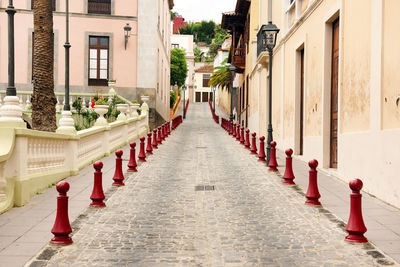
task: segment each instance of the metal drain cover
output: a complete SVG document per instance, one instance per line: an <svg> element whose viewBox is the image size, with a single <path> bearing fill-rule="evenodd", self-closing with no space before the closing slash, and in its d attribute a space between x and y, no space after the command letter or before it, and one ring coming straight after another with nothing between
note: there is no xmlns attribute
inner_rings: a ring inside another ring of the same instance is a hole
<svg viewBox="0 0 400 267"><path fill-rule="evenodd" d="M212 185L198 185L196 186L195 187L195 191L213 191L215 190L215 186L214 185L210 186Z"/></svg>

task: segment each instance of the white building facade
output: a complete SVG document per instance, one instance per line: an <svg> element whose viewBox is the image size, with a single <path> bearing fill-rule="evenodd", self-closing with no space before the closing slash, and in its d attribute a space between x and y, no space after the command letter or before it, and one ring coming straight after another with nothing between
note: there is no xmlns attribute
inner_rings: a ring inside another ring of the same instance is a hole
<svg viewBox="0 0 400 267"><path fill-rule="evenodd" d="M194 94L194 102L206 102L213 97L213 93L212 89L208 84L208 83L213 72L213 64L212 62L210 63L195 63Z"/></svg>
<svg viewBox="0 0 400 267"><path fill-rule="evenodd" d="M173 34L171 37L171 48L177 48L184 49L186 54L186 58L188 69L188 74L185 83L190 93L184 95L187 100L188 98L193 102L193 97L194 81L194 73L195 59L193 51L194 44L193 39L193 35L183 35Z"/></svg>
<svg viewBox="0 0 400 267"><path fill-rule="evenodd" d="M171 22L170 11L174 5L174 0L138 0L138 61L137 74L138 80L137 91L150 96L149 108L155 108L157 112L165 121L169 120L169 105L170 99L169 95L170 87L170 54Z"/></svg>

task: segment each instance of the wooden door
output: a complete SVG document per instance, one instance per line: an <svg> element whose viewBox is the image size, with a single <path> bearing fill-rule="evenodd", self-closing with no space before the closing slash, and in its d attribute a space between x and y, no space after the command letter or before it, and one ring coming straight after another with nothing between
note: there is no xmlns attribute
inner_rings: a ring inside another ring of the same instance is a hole
<svg viewBox="0 0 400 267"><path fill-rule="evenodd" d="M202 102L208 102L208 92L202 92Z"/></svg>
<svg viewBox="0 0 400 267"><path fill-rule="evenodd" d="M330 168L337 168L337 147L338 125L338 78L339 56L339 18L332 25L333 29L332 44L332 59L331 82L331 110L330 149Z"/></svg>
<svg viewBox="0 0 400 267"><path fill-rule="evenodd" d="M201 92L196 92L196 95L195 102L201 102Z"/></svg>
<svg viewBox="0 0 400 267"><path fill-rule="evenodd" d="M300 117L300 131L299 135L300 139L300 147L299 154L302 155L303 155L303 146L304 126L304 50L303 48L300 52L300 100L300 105L299 109Z"/></svg>

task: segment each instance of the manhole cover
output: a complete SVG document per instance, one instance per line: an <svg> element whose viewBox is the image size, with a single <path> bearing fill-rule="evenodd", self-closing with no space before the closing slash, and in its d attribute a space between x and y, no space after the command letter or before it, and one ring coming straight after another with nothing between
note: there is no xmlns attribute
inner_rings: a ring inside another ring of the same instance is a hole
<svg viewBox="0 0 400 267"><path fill-rule="evenodd" d="M211 185L213 186L209 185L198 185L196 186L195 187L195 191L213 191L215 190L215 186Z"/></svg>

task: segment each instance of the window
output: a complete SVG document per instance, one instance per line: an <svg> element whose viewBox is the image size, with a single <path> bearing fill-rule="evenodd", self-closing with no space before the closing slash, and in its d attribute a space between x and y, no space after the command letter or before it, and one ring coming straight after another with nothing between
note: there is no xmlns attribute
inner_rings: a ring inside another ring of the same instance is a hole
<svg viewBox="0 0 400 267"><path fill-rule="evenodd" d="M179 48L179 44L172 44L172 46L171 44L172 48Z"/></svg>
<svg viewBox="0 0 400 267"><path fill-rule="evenodd" d="M89 38L89 76L88 85L97 86L107 86L108 79L109 65L109 37L91 36Z"/></svg>
<svg viewBox="0 0 400 267"><path fill-rule="evenodd" d="M111 0L88 0L88 13L103 14L111 14Z"/></svg>
<svg viewBox="0 0 400 267"><path fill-rule="evenodd" d="M209 83L210 78L210 74L203 74L203 87L209 87L208 83Z"/></svg>
<svg viewBox="0 0 400 267"><path fill-rule="evenodd" d="M54 11L56 11L56 0L52 0L53 10ZM31 0L31 10L35 9L34 8L34 0Z"/></svg>

